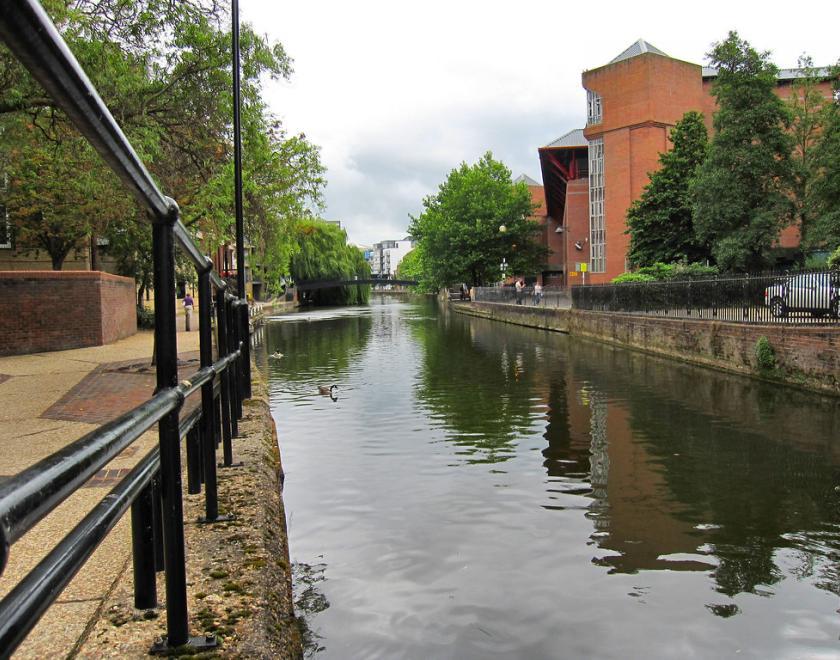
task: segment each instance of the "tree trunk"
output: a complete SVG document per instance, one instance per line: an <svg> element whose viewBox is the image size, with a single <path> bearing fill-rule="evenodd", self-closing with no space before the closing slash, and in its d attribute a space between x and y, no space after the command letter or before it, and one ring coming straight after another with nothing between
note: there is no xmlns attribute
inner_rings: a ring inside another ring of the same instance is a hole
<svg viewBox="0 0 840 660"><path fill-rule="evenodd" d="M89 242L90 254L90 271L97 271L101 270L98 246L97 243L97 238L95 234L91 233Z"/></svg>

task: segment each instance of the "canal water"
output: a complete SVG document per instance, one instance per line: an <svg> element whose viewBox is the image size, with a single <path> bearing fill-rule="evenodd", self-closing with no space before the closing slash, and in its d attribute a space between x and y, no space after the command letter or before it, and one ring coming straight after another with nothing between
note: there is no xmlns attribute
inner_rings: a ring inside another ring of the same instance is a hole
<svg viewBox="0 0 840 660"><path fill-rule="evenodd" d="M308 656L320 658L840 658L840 414L837 400L555 334L467 317L438 308L433 301L406 302L376 295L369 307L314 311L281 317L263 326L255 356L268 378L286 474L285 500L299 611L307 628ZM318 389L333 385L333 398Z"/></svg>

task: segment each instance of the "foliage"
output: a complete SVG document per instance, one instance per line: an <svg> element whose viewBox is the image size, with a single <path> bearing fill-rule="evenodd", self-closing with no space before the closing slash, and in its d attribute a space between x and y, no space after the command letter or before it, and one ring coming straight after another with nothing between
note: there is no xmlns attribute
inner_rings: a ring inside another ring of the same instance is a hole
<svg viewBox="0 0 840 660"><path fill-rule="evenodd" d="M819 88L823 76L820 70L815 68L810 57L804 55L799 58L798 65L803 74L793 81L790 97L787 102L791 115L791 135L793 139L791 195L794 203L795 215L800 231L802 250L812 249L820 244L818 236L812 236L812 227L816 214L813 191L814 183L820 178L820 166L817 159L819 151L817 147L825 138L826 120L830 118L830 102L824 98Z"/></svg>
<svg viewBox="0 0 840 660"><path fill-rule="evenodd" d="M207 0L114 2L49 0L45 5L61 33L162 189L179 203L185 223L202 236L208 251L233 237L232 93L231 89L229 16L225 5ZM78 244L86 232L133 236L137 210L89 149L84 146L67 119L4 47L0 49L0 152L10 156L1 164L10 175L11 217L23 227L21 245L38 246L36 231L24 227L49 221L57 258L65 243ZM289 78L292 63L280 44L270 42L244 23L241 28L242 84L243 169L246 233L256 248L266 281L288 272L289 257L296 247L291 229L296 221L318 207L324 182L318 151L303 135L288 137L262 101L262 83L269 78ZM111 249L121 264L121 273L144 279L150 255L136 250L130 241L111 241ZM73 189L62 194L61 205L53 204L48 190L62 187ZM80 172L82 177L66 177L67 172Z"/></svg>
<svg viewBox="0 0 840 660"><path fill-rule="evenodd" d="M828 259L827 264L829 268L840 268L840 245L831 254Z"/></svg>
<svg viewBox="0 0 840 660"><path fill-rule="evenodd" d="M691 187L697 239L710 245L716 262L727 270L756 270L771 264L770 250L783 228L793 221L793 204L789 194L792 172L791 158L792 140L787 130L790 124L790 114L784 103L774 92L778 70L769 60L769 53L758 53L735 32L730 32L727 39L714 45L709 57L718 74L711 89L719 107L714 116L715 133L705 160L700 166Z"/></svg>
<svg viewBox="0 0 840 660"><path fill-rule="evenodd" d="M755 355L757 364L760 370L765 372L774 370L777 365L775 351L766 336L761 336L757 341L755 347Z"/></svg>
<svg viewBox="0 0 840 660"><path fill-rule="evenodd" d="M396 273L397 279L417 280L419 284L411 288L417 292L431 293L437 289L431 282L426 279L423 269L423 259L421 255L421 248L417 246L405 255L398 265Z"/></svg>
<svg viewBox="0 0 840 660"><path fill-rule="evenodd" d="M616 284L658 281L653 275L636 272L625 272L611 280L611 283Z"/></svg>
<svg viewBox="0 0 840 660"><path fill-rule="evenodd" d="M811 214L807 237L808 247L826 246L830 249L840 244L840 63L830 71L834 82L834 101L825 106L822 119L822 130L812 152L814 173L808 197Z"/></svg>
<svg viewBox="0 0 840 660"><path fill-rule="evenodd" d="M297 223L295 233L299 248L291 259L291 273L296 282L312 280L351 280L355 278L366 279L370 277L370 268L359 249L347 244L347 236L345 231L335 224L319 220L304 220ZM316 305L349 305L366 303L369 299L370 285L352 285L314 290L307 294L307 298Z"/></svg>
<svg viewBox="0 0 840 660"><path fill-rule="evenodd" d="M701 113L692 111L685 114L671 132L672 149L660 155L660 169L650 175L650 181L639 199L633 202L627 214L627 232L631 237L628 255L631 265L644 266L657 262L672 262L680 260L695 261L705 260L710 256L708 247L696 239L688 185L705 157L708 145L707 131Z"/></svg>
<svg viewBox="0 0 840 660"><path fill-rule="evenodd" d="M533 208L529 191L524 183L512 184L510 171L488 151L475 165L461 164L459 168L452 170L435 195L430 195L423 200L424 210L418 217L413 217L408 231L418 241L424 281L436 289L457 282L465 282L477 286L500 280L500 264L504 258L509 265L508 273L528 273L539 269L548 251L537 242L540 226L529 218Z"/></svg>
<svg viewBox="0 0 840 660"><path fill-rule="evenodd" d="M715 266L711 266L701 263L673 263L669 264L658 262L631 272L622 274L613 279L611 283L680 280L708 278L719 274L719 269Z"/></svg>
<svg viewBox="0 0 840 660"><path fill-rule="evenodd" d="M138 329L154 329L155 321L154 311L146 308L142 303L137 305L136 309L137 317L137 325Z"/></svg>

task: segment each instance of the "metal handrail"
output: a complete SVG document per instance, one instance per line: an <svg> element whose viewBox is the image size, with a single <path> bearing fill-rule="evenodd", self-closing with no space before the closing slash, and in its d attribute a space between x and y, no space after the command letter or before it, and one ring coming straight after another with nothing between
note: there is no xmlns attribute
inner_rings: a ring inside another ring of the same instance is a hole
<svg viewBox="0 0 840 660"><path fill-rule="evenodd" d="M238 313L248 303L228 293L228 287L181 223L177 202L163 194L42 7L34 0L5 1L0 16L0 38L71 120L147 212L152 225L155 301L155 339L157 350L157 393L149 400L0 485L0 575L5 567L11 545L156 422L159 426L159 443L66 538L0 602L0 657L11 653L130 505L132 512L136 608L156 606L155 561L150 561L150 547L161 548L166 576L167 637L162 652L192 642L188 633L180 449L180 439L186 436L190 493L205 485L207 522L219 521L216 485L216 444L223 442L225 467L232 465L231 439L238 434L236 422L242 415L242 398L250 394L249 370L242 367L247 357L247 314ZM177 243L195 266L199 281L199 321L201 368L187 380L178 383L173 249ZM212 362L211 308L216 306L219 358ZM185 399L201 389L201 407L179 418Z"/></svg>

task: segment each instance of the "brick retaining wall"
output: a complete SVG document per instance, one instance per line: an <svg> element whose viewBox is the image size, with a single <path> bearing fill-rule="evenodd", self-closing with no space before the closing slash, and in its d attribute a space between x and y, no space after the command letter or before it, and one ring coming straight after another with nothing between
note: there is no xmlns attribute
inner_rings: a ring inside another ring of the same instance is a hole
<svg viewBox="0 0 840 660"><path fill-rule="evenodd" d="M685 320L566 309L545 309L523 306L483 303L453 304L455 310L489 319L568 333L686 361L749 375L778 380L833 394L840 395L840 326L798 326L782 324L743 324L701 320ZM775 350L777 369L762 372L758 367L755 352L756 343L763 335Z"/></svg>
<svg viewBox="0 0 840 660"><path fill-rule="evenodd" d="M80 271L0 271L0 356L59 350L110 343L136 333L135 286L133 279L100 272Z"/></svg>

